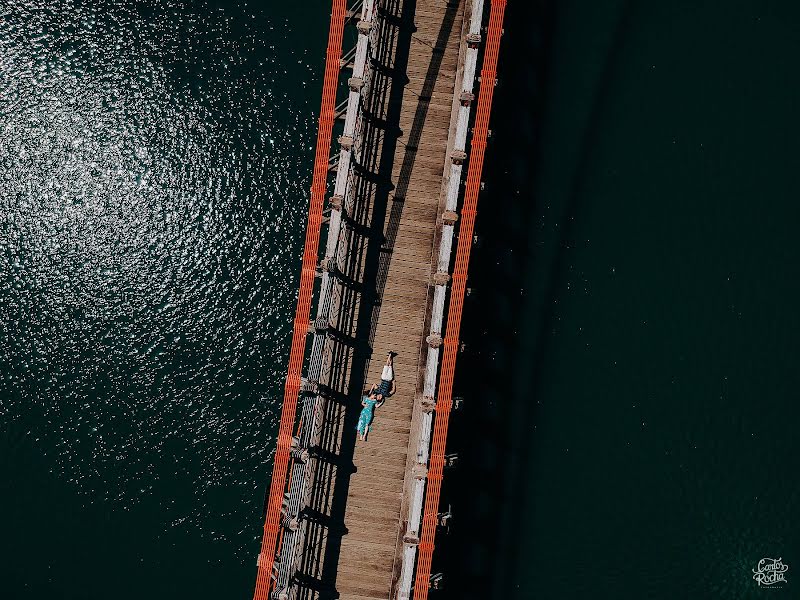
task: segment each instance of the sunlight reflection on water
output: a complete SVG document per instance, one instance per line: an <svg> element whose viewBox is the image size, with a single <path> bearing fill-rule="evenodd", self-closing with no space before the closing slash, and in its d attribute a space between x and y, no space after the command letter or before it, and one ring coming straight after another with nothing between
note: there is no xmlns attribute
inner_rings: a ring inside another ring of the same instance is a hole
<svg viewBox="0 0 800 600"><path fill-rule="evenodd" d="M163 508L164 526L204 524L215 539L229 539L240 556L252 539L238 535L261 507L284 367L284 344L289 333L308 184L312 112L302 99L278 92L288 58L238 11L194 10L179 3L153 1L137 6L119 4L101 9L68 1L51 10L45 2L18 2L0 9L0 303L6 328L0 334L0 418L17 427L79 493L127 511L147 497ZM287 35L286 23L273 26L267 38L277 42Z"/></svg>

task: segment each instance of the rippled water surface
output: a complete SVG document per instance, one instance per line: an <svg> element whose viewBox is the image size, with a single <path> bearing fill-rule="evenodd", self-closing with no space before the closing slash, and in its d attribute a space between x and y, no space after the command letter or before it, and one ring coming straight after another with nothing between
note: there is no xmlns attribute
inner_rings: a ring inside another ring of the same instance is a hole
<svg viewBox="0 0 800 600"><path fill-rule="evenodd" d="M59 597L97 598L115 596L190 597L246 594L253 582L261 513L281 389L309 180L327 12L298 32L297 8L151 1L140 2L0 2L0 317L0 418L2 423L3 515L13 524L3 543L3 573L9 573L12 597L51 593Z"/></svg>

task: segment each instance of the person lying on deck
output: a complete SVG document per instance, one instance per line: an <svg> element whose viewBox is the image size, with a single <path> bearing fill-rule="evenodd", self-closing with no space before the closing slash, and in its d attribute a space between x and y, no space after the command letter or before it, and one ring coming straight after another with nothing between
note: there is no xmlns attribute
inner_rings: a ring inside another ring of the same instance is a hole
<svg viewBox="0 0 800 600"><path fill-rule="evenodd" d="M374 417L374 409L376 405L379 406L383 403L383 396L370 391L368 395L362 397L362 407L357 426L357 430L360 440L365 440L369 432L372 421Z"/></svg>
<svg viewBox="0 0 800 600"><path fill-rule="evenodd" d="M365 390L366 395L362 396L362 410L360 414L357 429L360 440L366 440L374 415L374 409L381 406L387 396L393 394L395 390L393 367L393 352L389 352L385 366L383 368L380 385L373 384L369 390Z"/></svg>
<svg viewBox="0 0 800 600"><path fill-rule="evenodd" d="M393 363L394 352L389 351L386 362L383 368L380 384L374 384L370 390L370 393L374 393L385 398L394 394L396 387L394 380Z"/></svg>

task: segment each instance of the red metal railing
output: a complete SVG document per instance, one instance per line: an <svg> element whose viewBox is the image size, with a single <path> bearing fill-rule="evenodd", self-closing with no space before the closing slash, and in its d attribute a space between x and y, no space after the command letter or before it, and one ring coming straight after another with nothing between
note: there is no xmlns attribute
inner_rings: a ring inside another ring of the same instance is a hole
<svg viewBox="0 0 800 600"><path fill-rule="evenodd" d="M292 435L295 423L314 283L318 255L323 206L327 185L328 165L333 125L335 118L336 92L338 87L343 33L346 13L346 0L333 0L326 59L322 98L307 227L302 262L299 294L295 316L288 371L286 379L283 405L259 561L254 600L268 600L272 582L271 576L279 537L281 530L280 521L283 496L287 481Z"/></svg>
<svg viewBox="0 0 800 600"><path fill-rule="evenodd" d="M476 210L488 130L488 125L496 77L496 71L506 0L492 0L479 91L461 218L445 335L434 426L421 534L414 590L414 600L426 600L429 592L431 564L436 529L449 416L452 405L452 390L456 359L459 343L460 326Z"/></svg>

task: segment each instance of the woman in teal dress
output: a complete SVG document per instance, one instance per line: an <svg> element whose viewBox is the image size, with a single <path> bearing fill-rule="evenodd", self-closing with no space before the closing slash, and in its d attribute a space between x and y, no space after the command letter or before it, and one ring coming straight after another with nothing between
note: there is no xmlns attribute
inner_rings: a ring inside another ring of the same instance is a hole
<svg viewBox="0 0 800 600"><path fill-rule="evenodd" d="M373 419L375 406L382 404L383 398L381 394L371 393L362 397L362 410L359 417L357 428L360 440L365 440L369 432L371 423Z"/></svg>

